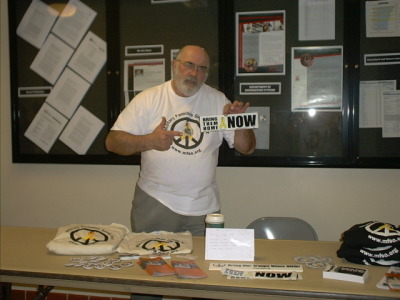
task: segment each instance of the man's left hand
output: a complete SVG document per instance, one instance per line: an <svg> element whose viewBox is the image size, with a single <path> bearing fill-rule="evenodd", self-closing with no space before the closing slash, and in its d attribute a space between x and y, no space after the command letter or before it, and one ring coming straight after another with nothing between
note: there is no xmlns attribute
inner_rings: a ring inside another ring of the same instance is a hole
<svg viewBox="0 0 400 300"><path fill-rule="evenodd" d="M244 104L243 102L238 101L234 101L233 103L225 105L223 111L223 113L224 115L235 114L245 113L247 109L250 105L250 103L248 102Z"/></svg>

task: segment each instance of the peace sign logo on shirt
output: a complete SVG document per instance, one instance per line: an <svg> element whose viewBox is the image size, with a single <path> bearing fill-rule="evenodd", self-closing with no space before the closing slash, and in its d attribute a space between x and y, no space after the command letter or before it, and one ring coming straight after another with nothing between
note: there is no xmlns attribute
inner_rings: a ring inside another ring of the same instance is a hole
<svg viewBox="0 0 400 300"><path fill-rule="evenodd" d="M84 245L88 245L95 244L99 242L104 242L108 240L108 236L102 232L97 230L93 230L85 228L80 228L70 233L70 238L75 242L77 242Z"/></svg>
<svg viewBox="0 0 400 300"><path fill-rule="evenodd" d="M185 149L192 149L200 145L204 135L204 133L200 132L200 122L196 120L187 117L179 119L172 124L171 129L172 130L182 131L182 136L174 138L174 143L178 146Z"/></svg>
<svg viewBox="0 0 400 300"><path fill-rule="evenodd" d="M162 252L168 252L176 250L180 248L180 244L178 241L170 240L164 240L152 239L154 240L149 240L145 242L142 246L142 248L148 250L152 250L157 253Z"/></svg>
<svg viewBox="0 0 400 300"><path fill-rule="evenodd" d="M386 237L391 236L400 236L400 234L399 230L398 230L389 224L383 224L379 222L374 222L366 226L366 230L378 236L382 236Z"/></svg>

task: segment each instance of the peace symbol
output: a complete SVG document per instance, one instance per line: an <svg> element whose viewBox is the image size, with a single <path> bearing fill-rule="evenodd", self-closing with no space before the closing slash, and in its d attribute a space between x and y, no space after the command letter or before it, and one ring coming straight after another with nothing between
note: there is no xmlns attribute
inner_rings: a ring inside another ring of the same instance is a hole
<svg viewBox="0 0 400 300"><path fill-rule="evenodd" d="M171 130L175 130L182 131L182 136L174 138L174 143L178 146L185 149L192 149L198 146L201 142L205 133L200 132L200 122L189 118L183 118L174 122L171 127ZM201 134L195 137L199 133Z"/></svg>
<svg viewBox="0 0 400 300"><path fill-rule="evenodd" d="M376 222L369 224L366 228L366 230L376 235L383 236L400 236L400 232L394 228L389 224L384 224L377 222Z"/></svg>
<svg viewBox="0 0 400 300"><path fill-rule="evenodd" d="M71 232L70 234L70 238L74 241L84 245L89 245L94 244L100 242L104 242L108 240L108 236L106 235L102 232L97 230L93 230L85 228L81 228Z"/></svg>
<svg viewBox="0 0 400 300"><path fill-rule="evenodd" d="M142 248L148 250L153 250L157 252L165 252L175 250L179 248L180 247L180 243L176 241L168 241L152 240L148 240L147 242L143 244Z"/></svg>

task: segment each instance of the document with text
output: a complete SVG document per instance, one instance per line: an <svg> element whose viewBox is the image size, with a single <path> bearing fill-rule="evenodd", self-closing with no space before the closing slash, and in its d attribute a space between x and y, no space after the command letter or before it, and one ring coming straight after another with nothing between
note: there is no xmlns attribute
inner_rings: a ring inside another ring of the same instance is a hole
<svg viewBox="0 0 400 300"><path fill-rule="evenodd" d="M383 97L383 93L389 91L394 91L396 88L396 80L383 80L381 81L360 81L359 98L359 128L382 128L382 115Z"/></svg>
<svg viewBox="0 0 400 300"><path fill-rule="evenodd" d="M50 104L69 119L70 119L85 95L91 85L81 77L74 72L68 68L67 67L45 101Z"/></svg>
<svg viewBox="0 0 400 300"><path fill-rule="evenodd" d="M335 0L299 0L299 40L335 40Z"/></svg>
<svg viewBox="0 0 400 300"><path fill-rule="evenodd" d="M61 17L56 22L52 30L52 32L58 36L67 43L74 48L76 48L80 42L90 26L97 14L95 11L82 2L78 0L70 0L66 6L61 14Z"/></svg>
<svg viewBox="0 0 400 300"><path fill-rule="evenodd" d="M23 39L37 48L41 48L51 29L58 16L58 11L54 9L50 6L39 0L33 0L30 5L17 28L17 35Z"/></svg>
<svg viewBox="0 0 400 300"><path fill-rule="evenodd" d="M86 154L86 153L93 142L104 125L104 123L94 115L84 108L85 107L80 106L60 136L60 140L78 154L82 155Z"/></svg>
<svg viewBox="0 0 400 300"><path fill-rule="evenodd" d="M68 61L73 53L73 49L57 37L54 35L50 34L43 46L38 53L35 58L30 67L31 69L39 75L50 83L54 85L54 84L64 69Z"/></svg>
<svg viewBox="0 0 400 300"><path fill-rule="evenodd" d="M101 69L102 69L107 59L107 47L106 42L93 33L89 31L83 40L72 57L68 65L72 69L84 78L91 83L93 83Z"/></svg>
<svg viewBox="0 0 400 300"><path fill-rule="evenodd" d="M383 93L383 127L382 134L383 138L400 138L400 91L392 91Z"/></svg>
<svg viewBox="0 0 400 300"><path fill-rule="evenodd" d="M49 105L44 103L29 126L24 135L44 151L48 153L64 127L68 120L62 115Z"/></svg>

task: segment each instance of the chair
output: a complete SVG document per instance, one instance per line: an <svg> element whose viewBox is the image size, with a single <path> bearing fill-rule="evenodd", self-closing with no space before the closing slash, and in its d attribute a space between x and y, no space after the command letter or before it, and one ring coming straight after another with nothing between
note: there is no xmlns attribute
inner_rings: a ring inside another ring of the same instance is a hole
<svg viewBox="0 0 400 300"><path fill-rule="evenodd" d="M301 219L292 217L264 217L255 220L246 227L249 229L254 229L255 238L266 239L273 239L296 240L318 240L317 234L313 227L307 222Z"/></svg>

